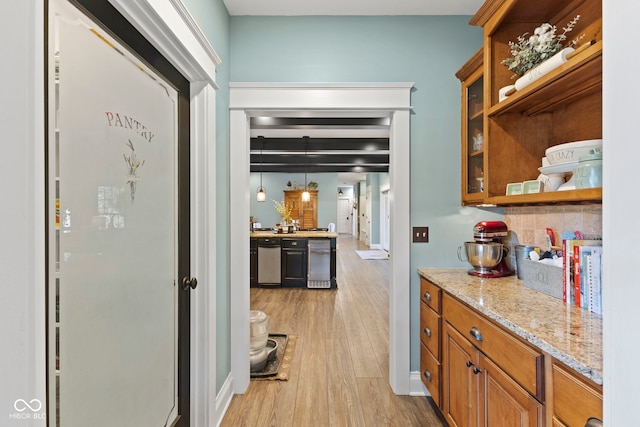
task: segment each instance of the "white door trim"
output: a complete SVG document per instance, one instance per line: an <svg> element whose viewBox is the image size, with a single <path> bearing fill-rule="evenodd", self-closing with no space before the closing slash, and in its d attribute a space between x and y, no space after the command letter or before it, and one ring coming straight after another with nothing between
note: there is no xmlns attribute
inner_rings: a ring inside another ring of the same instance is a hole
<svg viewBox="0 0 640 427"><path fill-rule="evenodd" d="M347 117L365 113L378 117L390 117L390 153L391 251L394 255L391 261L389 329L389 381L395 394L410 394L410 246L409 238L410 156L410 92L414 83L319 84L241 83L230 83L230 161L232 165L230 178L231 208L231 231L230 254L235 268L231 269L231 367L234 393L245 393L249 380L249 236L248 219L250 215L249 160L249 118L253 116L302 115L327 115Z"/></svg>

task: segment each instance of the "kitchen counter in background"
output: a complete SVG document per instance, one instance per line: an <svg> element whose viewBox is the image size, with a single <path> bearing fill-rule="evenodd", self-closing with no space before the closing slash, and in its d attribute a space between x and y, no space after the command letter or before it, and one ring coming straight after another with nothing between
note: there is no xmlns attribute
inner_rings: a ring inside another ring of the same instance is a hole
<svg viewBox="0 0 640 427"><path fill-rule="evenodd" d="M418 269L419 274L442 288L446 292L464 302L504 327L598 384L603 384L602 333L602 316L592 313L580 308L568 306L561 300L528 288L522 285L522 281L513 276L504 278L488 279L467 275L467 269Z"/></svg>
<svg viewBox="0 0 640 427"><path fill-rule="evenodd" d="M302 287L320 289L337 289L337 269L336 254L338 233L323 230L311 231L299 231L292 233L277 233L267 229L263 229L250 232L250 287Z"/></svg>
<svg viewBox="0 0 640 427"><path fill-rule="evenodd" d="M249 233L251 238L338 238L338 233L334 232L322 231L299 231L292 233L276 233L272 231L253 231Z"/></svg>

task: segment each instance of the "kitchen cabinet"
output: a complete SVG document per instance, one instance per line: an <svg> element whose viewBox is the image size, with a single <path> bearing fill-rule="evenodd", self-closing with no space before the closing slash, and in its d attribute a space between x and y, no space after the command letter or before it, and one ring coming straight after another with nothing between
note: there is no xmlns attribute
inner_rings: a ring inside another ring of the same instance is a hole
<svg viewBox="0 0 640 427"><path fill-rule="evenodd" d="M431 395L440 397L439 410L450 426L575 426L582 427L590 417L602 420L602 318L576 307L568 307L560 300L546 296L526 287L515 277L490 279L468 276L466 269L432 269L418 269L420 277L420 346L421 378ZM434 324L434 314L440 315L440 358L436 359L435 344L427 339L425 326ZM432 381L425 381L424 371L437 372L440 368L440 378L431 375ZM568 318L580 320L568 322Z"/></svg>
<svg viewBox="0 0 640 427"><path fill-rule="evenodd" d="M469 23L484 28L482 77L484 86L483 101L484 129L484 192L481 202L486 204L511 205L565 203L601 203L602 188L506 196L505 192L507 183L536 179L546 148L571 141L602 138L602 0L574 0L566 2L551 0L487 0ZM547 22L557 26L559 30L577 15L581 15L578 23L568 35L569 41L584 34L580 43L593 43L560 66L504 100L499 102L499 89L514 83L512 72L499 62L511 56L508 42L527 32L531 34L535 28ZM473 127L467 103L463 104L463 124ZM470 198L463 187L463 204L478 204L477 197ZM470 155L463 150L462 167L468 167ZM463 136L463 148L471 131L467 129ZM471 86L463 84L463 98ZM470 81L471 75L464 81Z"/></svg>
<svg viewBox="0 0 640 427"><path fill-rule="evenodd" d="M554 361L552 368L553 386L553 425L565 427L574 426L584 426L589 418L593 417L602 420L603 416L602 401L602 388L601 386L577 377L576 375L572 374L570 369L565 368L561 363Z"/></svg>
<svg viewBox="0 0 640 427"><path fill-rule="evenodd" d="M486 167L485 163L484 126L484 104L483 49L480 49L456 74L462 85L462 96L461 103L462 109L461 138L462 144L461 148L462 158L462 186L461 191L463 204L470 204L481 203L486 196L484 188L484 178Z"/></svg>
<svg viewBox="0 0 640 427"><path fill-rule="evenodd" d="M307 287L308 257L308 240L305 238L281 238L281 263L282 279L281 283L282 287Z"/></svg>
<svg viewBox="0 0 640 427"><path fill-rule="evenodd" d="M480 369L476 366L479 364L478 353L471 343L458 332L446 321L444 326L443 349L444 356L443 363L443 415L451 427L474 427L478 425L478 409L479 375Z"/></svg>
<svg viewBox="0 0 640 427"><path fill-rule="evenodd" d="M516 426L531 427L544 425L544 359L542 353L519 341L446 293L443 297L444 336L443 353L443 414L451 426L498 426L511 427Z"/></svg>
<svg viewBox="0 0 640 427"><path fill-rule="evenodd" d="M298 220L301 229L314 229L318 227L318 190L308 190L310 194L310 200L307 202L302 201L302 194L305 190L284 190L284 200L285 206L292 208L291 215L292 220Z"/></svg>

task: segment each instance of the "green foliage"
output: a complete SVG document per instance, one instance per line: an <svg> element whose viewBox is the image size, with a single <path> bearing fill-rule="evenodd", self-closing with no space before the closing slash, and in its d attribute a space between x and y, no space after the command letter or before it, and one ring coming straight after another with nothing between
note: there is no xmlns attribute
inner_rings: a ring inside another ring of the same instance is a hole
<svg viewBox="0 0 640 427"><path fill-rule="evenodd" d="M508 69L514 72L513 79L520 77L530 70L554 55L565 47L574 47L584 35L582 35L568 44L567 46L563 46L563 42L567 39L567 33L573 30L581 15L577 15L573 20L568 23L561 34L556 34L556 26L545 23L535 29L533 35L527 37L529 32L517 37L517 42L509 41L509 44L512 57L504 59L501 64L506 65Z"/></svg>

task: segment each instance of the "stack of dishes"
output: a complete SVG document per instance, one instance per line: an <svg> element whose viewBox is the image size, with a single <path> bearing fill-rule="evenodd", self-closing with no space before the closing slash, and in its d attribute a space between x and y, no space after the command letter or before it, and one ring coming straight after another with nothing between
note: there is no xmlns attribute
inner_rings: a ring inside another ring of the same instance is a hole
<svg viewBox="0 0 640 427"><path fill-rule="evenodd" d="M578 163L580 157L589 154L590 150L594 149L601 152L602 148L602 139L593 139L566 143L550 147L545 152L545 156L542 160L542 167L538 168L541 174L537 179L544 182L544 191L555 191L572 190L576 188L573 175ZM568 181L564 183L565 177L568 173L572 175Z"/></svg>

